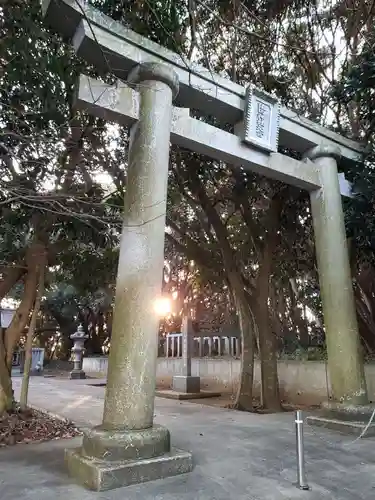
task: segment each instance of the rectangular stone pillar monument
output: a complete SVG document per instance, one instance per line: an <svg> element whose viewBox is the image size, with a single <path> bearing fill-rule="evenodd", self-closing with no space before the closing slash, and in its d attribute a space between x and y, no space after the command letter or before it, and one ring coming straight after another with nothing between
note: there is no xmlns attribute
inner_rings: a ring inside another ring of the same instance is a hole
<svg viewBox="0 0 375 500"><path fill-rule="evenodd" d="M182 375L173 376L173 382L172 386L174 391L184 393L200 393L200 377L192 376L191 373L191 360L193 352L193 331L192 320L188 317L183 317L181 332L182 334Z"/></svg>
<svg viewBox="0 0 375 500"><path fill-rule="evenodd" d="M140 95L139 121L132 128L123 227L121 240L113 324L109 358L107 386L104 407L103 424L84 433L82 448L75 450L67 450L66 457L70 473L87 487L96 490L104 490L188 472L192 469L192 456L188 453L171 449L169 430L153 423L157 356L158 326L159 320L154 311L154 305L161 292L164 251L164 240L172 101L178 90L178 81L174 72L166 65L150 63L135 67L129 76L129 83L138 87Z"/></svg>
<svg viewBox="0 0 375 500"><path fill-rule="evenodd" d="M219 397L222 393L214 391L201 390L200 385L200 376L192 376L192 360L194 348L194 332L191 317L185 316L182 321L181 331L182 335L182 356L181 360L182 364L182 374L173 376L172 383L172 390L159 390L156 392L157 396L173 399L181 399L179 400ZM201 336L200 341L203 340ZM200 357L198 362L201 361Z"/></svg>

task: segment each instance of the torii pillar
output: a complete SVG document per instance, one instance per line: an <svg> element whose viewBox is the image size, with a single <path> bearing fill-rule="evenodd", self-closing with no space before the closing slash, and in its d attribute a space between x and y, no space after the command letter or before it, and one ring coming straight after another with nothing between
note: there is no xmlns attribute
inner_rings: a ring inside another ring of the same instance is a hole
<svg viewBox="0 0 375 500"><path fill-rule="evenodd" d="M323 309L328 359L328 367L332 392L332 400L323 404L323 417L309 417L310 424L322 425L342 431L357 434L363 431L374 409L369 403L364 370L364 362L361 350L351 273L337 167L337 162L341 155L339 147L323 145L314 148L305 155L306 159L310 160L318 167L320 174L321 188L310 192L311 208L314 227L316 252ZM375 435L375 429L373 425L366 431L366 435Z"/></svg>
<svg viewBox="0 0 375 500"><path fill-rule="evenodd" d="M129 157L128 177L123 226L121 240L112 333L108 367L108 375L102 424L84 434L82 448L66 451L66 458L70 474L88 488L99 491L157 479L192 471L192 457L190 453L171 449L169 431L164 427L153 424L157 353L158 316L153 311L155 300L161 293L164 253L164 240L172 101L178 91L178 78L172 69L167 65L150 63L135 67L128 77L128 83L139 86L140 100L139 121L132 127Z"/></svg>

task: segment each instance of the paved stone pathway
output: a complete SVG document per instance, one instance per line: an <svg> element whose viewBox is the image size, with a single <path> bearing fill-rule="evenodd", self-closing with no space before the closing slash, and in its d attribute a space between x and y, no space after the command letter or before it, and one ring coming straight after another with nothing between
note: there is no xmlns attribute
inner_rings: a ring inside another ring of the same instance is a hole
<svg viewBox="0 0 375 500"><path fill-rule="evenodd" d="M293 484L296 478L295 465L295 440L292 413L277 415L255 415L190 403L156 398L156 423L162 423L170 429L174 446L193 452L196 466L192 474L101 493L90 492L75 485L67 475L63 463L63 447L74 446L81 440L57 441L41 444L21 446L0 450L0 484L1 500L53 500L57 499L82 500L229 500L306 500L356 500L373 498L375 493L375 448L373 439L362 440L350 445L352 439L321 429L306 428L306 452L308 479L313 490L307 492L299 491ZM30 403L73 420L81 426L100 424L104 393L104 388L87 385L98 381L74 381L51 378L34 377L31 381L30 392ZM17 396L21 380L15 377L14 383Z"/></svg>

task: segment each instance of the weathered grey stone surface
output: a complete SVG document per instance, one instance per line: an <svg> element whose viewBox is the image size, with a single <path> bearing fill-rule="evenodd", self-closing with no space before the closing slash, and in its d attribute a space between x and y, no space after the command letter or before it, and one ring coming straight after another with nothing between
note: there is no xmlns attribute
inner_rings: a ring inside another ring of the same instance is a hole
<svg viewBox="0 0 375 500"><path fill-rule="evenodd" d="M164 255L164 237L166 210L172 100L173 96L178 90L178 81L173 71L165 65L146 64L143 69L135 68L129 76L132 85L139 85L140 99L139 121L132 127L129 153L127 179L128 185L125 198L124 219L121 238L112 331L103 419L103 423L106 428L144 429L152 426L157 356L157 335L159 319L154 310L154 304L161 292Z"/></svg>
<svg viewBox="0 0 375 500"><path fill-rule="evenodd" d="M184 451L175 450L158 457L136 460L123 460L114 462L88 457L82 454L81 448L65 449L65 459L69 472L72 477L76 478L81 485L91 490L98 491L105 491L155 480L186 473L191 472L193 468L192 455Z"/></svg>
<svg viewBox="0 0 375 500"><path fill-rule="evenodd" d="M180 146L245 169L274 179L294 185L303 189L312 190L320 187L319 176L317 171L312 164L305 168L301 162L280 153L268 153L253 149L241 142L237 136L194 118L188 116L188 110L174 107L172 117L171 142ZM108 86L97 80L83 76L80 80L79 91L76 104L79 108L96 116L128 126L135 122L138 118L139 100L137 94L130 89L120 86Z"/></svg>
<svg viewBox="0 0 375 500"><path fill-rule="evenodd" d="M245 88L201 66L191 63L184 58L139 35L120 23L109 18L83 0L42 0L45 22L57 31L70 39L75 35L75 47L81 57L98 67L102 67L107 70L107 64L119 78L125 79L127 71L136 64L143 62L168 62L178 74L181 85L178 105L200 110L210 116L214 116L224 123L235 124L243 119ZM303 117L299 116L292 110L282 107L280 125L280 145L304 153L310 146L325 143L335 143L341 146L344 157L351 161L358 161L363 153L363 147L359 144L335 133ZM108 32L112 32L113 36L108 36ZM98 42L102 50L97 48ZM102 57L104 50L106 57Z"/></svg>
<svg viewBox="0 0 375 500"><path fill-rule="evenodd" d="M182 356L183 368L182 375L186 377L191 377L191 364L193 353L193 345L194 341L193 336L194 334L192 321L190 317L185 316L183 318L181 330L182 336ZM199 392L200 386L199 377L193 377L199 380L191 380L190 384L195 386L194 392ZM185 392L189 392L187 389ZM189 383L187 381L187 386Z"/></svg>
<svg viewBox="0 0 375 500"><path fill-rule="evenodd" d="M200 393L200 377L180 375L175 375L177 376L173 376L173 383L172 387L174 391L185 393Z"/></svg>
<svg viewBox="0 0 375 500"><path fill-rule="evenodd" d="M171 452L169 431L161 426L153 427L157 353L157 335L159 319L154 310L154 304L161 292L164 255L164 237L166 210L172 100L178 93L178 77L169 65L146 63L133 68L128 77L128 83L139 91L139 120L131 129L125 202L120 248L110 352L102 425L84 433L83 445L73 452L67 451L66 458L69 472L81 485L100 491L192 471L192 458L189 452ZM74 339L82 339L78 331Z"/></svg>
<svg viewBox="0 0 375 500"><path fill-rule="evenodd" d="M200 387L200 376L191 376L191 367L193 351L194 332L193 325L191 318L185 315L182 322L182 375L174 375L172 381L172 391L166 390L157 391L157 396L168 398L181 400L188 399L197 399L211 397L216 397L220 396L220 392L211 392L207 391L201 392Z"/></svg>
<svg viewBox="0 0 375 500"><path fill-rule="evenodd" d="M368 421L366 422L354 421L350 421L336 418L328 417L322 415L320 416L311 416L307 418L308 424L313 426L322 427L345 434L349 435L360 436L366 431L362 438L369 438L375 436L375 424L370 424L370 426L367 425Z"/></svg>
<svg viewBox="0 0 375 500"><path fill-rule="evenodd" d="M322 408L318 415L312 416L308 418L309 424L328 428L345 434L362 435L366 438L375 436L375 405L371 404L367 405L351 405L328 401L322 404Z"/></svg>
<svg viewBox="0 0 375 500"><path fill-rule="evenodd" d="M81 485L95 491L104 491L169 477L191 472L193 468L192 457L190 453L179 450L173 450L161 456L146 459L113 461L101 460L83 455L81 448L65 449L65 459L69 472L72 477L76 478Z"/></svg>
<svg viewBox="0 0 375 500"><path fill-rule="evenodd" d="M318 167L322 188L310 193L312 215L313 219L317 260L326 334L328 365L334 401L350 405L354 404L361 405L368 403L367 391L358 328L345 228L343 211L337 172L337 159L340 155L340 148L327 146L315 147L307 156Z"/></svg>
<svg viewBox="0 0 375 500"><path fill-rule="evenodd" d="M309 485L313 488L308 492L298 490L294 485L296 478L294 414L288 413L273 415L258 415L204 406L197 404L156 398L156 422L167 426L171 433L174 445L193 452L195 467L192 473L100 493L89 491L77 485L68 476L64 462L64 447L74 448L80 444L80 438L69 441L55 441L48 443L13 447L5 450L0 448L0 500L236 500L369 500L374 498L375 480L374 439L360 440L351 445L353 439L321 428L305 427L306 466ZM29 397L32 404L47 407L54 413L60 413L79 422L85 426L100 424L103 404L104 388L88 386L86 381L78 381L73 384L68 380L38 378L31 380ZM21 378L14 379L16 396L18 396Z"/></svg>
<svg viewBox="0 0 375 500"><path fill-rule="evenodd" d="M156 396L163 398L179 400L189 400L209 398L221 397L221 392L207 391L192 392L190 393L184 392L180 392L173 390L156 390Z"/></svg>
<svg viewBox="0 0 375 500"><path fill-rule="evenodd" d="M116 461L127 460L147 459L159 456L170 452L170 433L165 427L158 425L153 425L152 427L140 430L107 430L100 426L95 427L84 433L82 448L82 454L89 457L94 457L98 459L112 462Z"/></svg>
<svg viewBox="0 0 375 500"><path fill-rule="evenodd" d="M84 345L85 341L90 337L85 334L83 327L79 325L76 332L69 336L74 343L72 350L73 355L74 367L70 375L70 379L85 379L86 375L82 368L83 362L83 357L85 350Z"/></svg>
<svg viewBox="0 0 375 500"><path fill-rule="evenodd" d="M367 423L370 418L374 419L375 405L373 404L360 405L354 404L340 403L333 401L327 401L322 404L321 412L324 416L329 417L335 417L342 420L354 422L363 422Z"/></svg>
<svg viewBox="0 0 375 500"><path fill-rule="evenodd" d="M84 371L82 370L76 370L78 371L72 370L69 375L72 380L82 379L86 379L86 375Z"/></svg>

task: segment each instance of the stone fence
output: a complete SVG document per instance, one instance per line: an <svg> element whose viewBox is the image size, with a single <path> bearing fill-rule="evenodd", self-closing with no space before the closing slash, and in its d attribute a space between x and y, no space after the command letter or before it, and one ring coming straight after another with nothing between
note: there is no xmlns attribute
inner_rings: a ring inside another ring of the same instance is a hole
<svg viewBox="0 0 375 500"><path fill-rule="evenodd" d="M206 333L198 336L194 334L192 350L194 357L228 356L239 357L241 352L241 343L239 335L234 334L226 336L224 335L210 334ZM182 333L169 333L162 341L162 347L161 352L168 358L177 358L182 356Z"/></svg>
<svg viewBox="0 0 375 500"><path fill-rule="evenodd" d="M278 361L278 368L279 381L282 397L288 402L304 404L320 404L330 396L330 382L325 363L314 361L296 361ZM232 392L236 390L239 378L241 364L239 360L232 357L192 358L192 376L201 376L201 387L215 390ZM183 359L176 357L158 357L157 380L159 386L167 387L171 386L173 375L182 375ZM93 372L105 374L107 370L107 357L86 357L83 362L83 368L87 373ZM375 363L366 364L366 376L370 400L375 401ZM259 394L260 384L260 366L256 360L254 377L255 381L255 395Z"/></svg>

